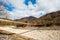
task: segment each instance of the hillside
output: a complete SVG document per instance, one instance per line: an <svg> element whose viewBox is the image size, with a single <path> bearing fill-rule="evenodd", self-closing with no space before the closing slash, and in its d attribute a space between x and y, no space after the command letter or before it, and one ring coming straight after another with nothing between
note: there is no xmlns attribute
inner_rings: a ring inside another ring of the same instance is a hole
<svg viewBox="0 0 60 40"><path fill-rule="evenodd" d="M30 20L30 24L31 23L44 26L52 26L53 25L60 26L60 11L56 11L56 12L49 13L37 19Z"/></svg>
<svg viewBox="0 0 60 40"><path fill-rule="evenodd" d="M30 16L29 17L25 17L20 19L13 20L15 21L26 22L26 23L33 19L36 19L36 17Z"/></svg>
<svg viewBox="0 0 60 40"><path fill-rule="evenodd" d="M56 12L47 13L47 14L39 18L36 18L32 16L23 18L21 19L13 20L16 21L28 23L31 23L31 25L36 26L40 26L38 27L43 26L55 26L53 25L58 26L60 26L60 11L56 11Z"/></svg>

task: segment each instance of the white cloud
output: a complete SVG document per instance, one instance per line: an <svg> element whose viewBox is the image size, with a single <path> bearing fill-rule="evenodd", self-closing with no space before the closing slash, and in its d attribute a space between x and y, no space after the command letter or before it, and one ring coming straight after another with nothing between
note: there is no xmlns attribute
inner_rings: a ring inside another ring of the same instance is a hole
<svg viewBox="0 0 60 40"><path fill-rule="evenodd" d="M57 11L55 10L60 10L59 7L60 9L59 3L60 5L60 0L39 0L38 3L39 1L40 10L41 8L45 11L48 12Z"/></svg>
<svg viewBox="0 0 60 40"><path fill-rule="evenodd" d="M28 7L24 4L24 0L7 0L16 8L11 12L12 14L11 15L13 19L22 18L23 17L32 16L39 17L46 14L47 13L52 12L58 10L60 10L60 0L37 0L37 5L34 5L34 7L31 3L31 1ZM35 6L36 6L36 7L35 8Z"/></svg>

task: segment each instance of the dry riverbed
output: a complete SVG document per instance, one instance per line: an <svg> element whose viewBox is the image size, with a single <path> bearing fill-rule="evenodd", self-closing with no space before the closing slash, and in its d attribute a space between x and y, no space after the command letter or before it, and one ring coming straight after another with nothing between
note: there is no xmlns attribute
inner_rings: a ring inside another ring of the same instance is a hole
<svg viewBox="0 0 60 40"><path fill-rule="evenodd" d="M16 29L9 27L0 27L0 30L4 30L8 31L12 33L16 33L16 34L25 36L29 38L32 38L36 40L60 40L60 30L35 30L23 29Z"/></svg>

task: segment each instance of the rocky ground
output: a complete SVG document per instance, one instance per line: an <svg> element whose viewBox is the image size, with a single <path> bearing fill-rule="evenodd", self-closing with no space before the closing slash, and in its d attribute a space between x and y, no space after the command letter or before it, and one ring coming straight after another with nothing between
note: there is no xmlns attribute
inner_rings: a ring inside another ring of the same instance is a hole
<svg viewBox="0 0 60 40"><path fill-rule="evenodd" d="M8 31L8 32L15 33L15 34L22 35L23 36L23 39L22 40L27 40L28 39L28 40L33 40L34 39L34 40L60 40L60 30L59 29L58 30L55 30L56 29L52 30L52 29L48 30L45 29L43 30L41 29L41 30L39 29L39 30L30 30L30 29L14 29L14 28L10 28L10 27L0 27L0 29ZM14 35L12 38L14 37L15 39L16 35ZM18 38L22 38L18 36ZM27 39L24 39L26 37ZM9 37L10 39L11 37ZM30 39L28 39L29 37ZM8 34L10 34L8 33ZM15 40L16 40L16 39ZM20 40L21 40L21 39Z"/></svg>
<svg viewBox="0 0 60 40"><path fill-rule="evenodd" d="M27 33L21 34L28 37L33 38L37 40L60 40L60 30L35 30Z"/></svg>
<svg viewBox="0 0 60 40"><path fill-rule="evenodd" d="M1 34L0 35L0 40L35 40L31 38L25 38L20 36L14 35L7 35L3 34L5 35Z"/></svg>
<svg viewBox="0 0 60 40"><path fill-rule="evenodd" d="M36 39L26 37L19 34L20 35L13 33L3 30L0 30L0 40L34 40Z"/></svg>

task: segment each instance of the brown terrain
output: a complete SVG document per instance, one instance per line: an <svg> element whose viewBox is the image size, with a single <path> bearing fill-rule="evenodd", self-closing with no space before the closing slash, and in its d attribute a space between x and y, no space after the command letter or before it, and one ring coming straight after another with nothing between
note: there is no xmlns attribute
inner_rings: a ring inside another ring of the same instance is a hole
<svg viewBox="0 0 60 40"><path fill-rule="evenodd" d="M28 23L29 20L36 19L36 17L30 16L29 17L25 17L20 19L13 20L16 21Z"/></svg>
<svg viewBox="0 0 60 40"><path fill-rule="evenodd" d="M46 26L51 25L56 25L60 26L60 11L55 11L57 12L53 12L45 15L39 18L33 18L26 21L30 21L28 22L31 23L39 25L48 25ZM29 16L28 18L30 18ZM26 17L25 19L27 19ZM23 19L22 18L22 20L23 20Z"/></svg>
<svg viewBox="0 0 60 40"><path fill-rule="evenodd" d="M49 13L39 18L32 17L30 16L30 17L26 17L21 19L18 19L14 21L21 21L26 23L30 23L32 26L36 26L36 27L56 27L59 28L60 25L60 11L53 12ZM31 18L30 17L31 17Z"/></svg>

